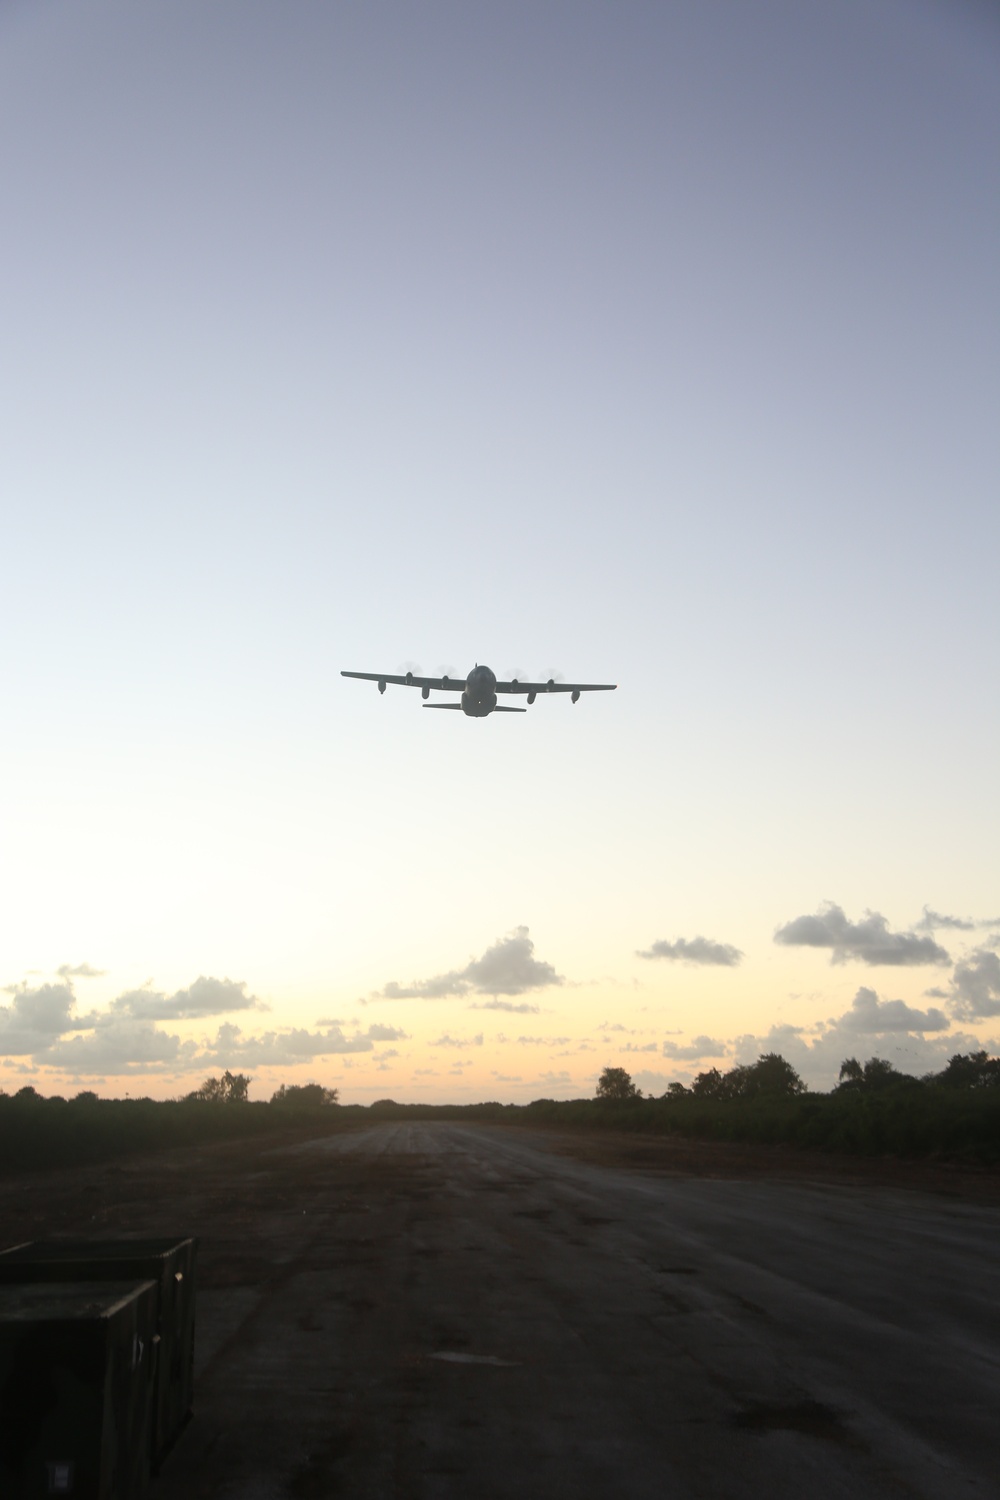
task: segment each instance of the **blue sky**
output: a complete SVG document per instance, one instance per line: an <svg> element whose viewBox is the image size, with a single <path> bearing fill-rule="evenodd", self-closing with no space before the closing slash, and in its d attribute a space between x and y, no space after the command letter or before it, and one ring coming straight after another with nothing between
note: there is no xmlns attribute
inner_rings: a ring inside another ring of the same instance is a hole
<svg viewBox="0 0 1000 1500"><path fill-rule="evenodd" d="M0 425L4 582L0 973L12 1051L0 1082L173 1093L214 1066L247 1063L258 1093L307 1072L355 1097L519 1097L590 1092L599 1067L640 1045L648 1085L742 1055L778 1027L814 1084L831 1081L819 1027L849 1016L859 1051L927 1062L996 1033L997 659L1000 25L992 8L970 4L409 6L7 4L0 12L0 120L5 306ZM478 721L422 714L416 695L344 682L339 669L465 671L478 659L497 669L620 683L618 693ZM984 925L937 931L950 963L870 963L871 953L775 943L775 931L827 904L914 933L925 909ZM498 946L539 1040L519 1043L507 1012L470 1013L480 991L392 1000L384 989L457 973ZM943 1005L950 1029L858 1031L869 988L922 1014ZM700 936L740 951L734 965L638 954ZM699 1037L724 1051L679 1059Z"/></svg>

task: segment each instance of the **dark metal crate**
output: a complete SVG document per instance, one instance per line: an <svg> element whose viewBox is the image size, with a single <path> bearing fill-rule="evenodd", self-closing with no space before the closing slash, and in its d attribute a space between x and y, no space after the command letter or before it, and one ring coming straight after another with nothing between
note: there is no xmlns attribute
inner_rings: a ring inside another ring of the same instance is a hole
<svg viewBox="0 0 1000 1500"><path fill-rule="evenodd" d="M7 1500L34 1500L42 1496L67 1495L76 1500L141 1500L147 1493L150 1469L150 1427L155 1374L157 1288L151 1281L0 1285L0 1494Z"/></svg>
<svg viewBox="0 0 1000 1500"><path fill-rule="evenodd" d="M193 1396L193 1369L195 1322L195 1282L197 1242L194 1238L159 1237L97 1241L66 1239L30 1242L0 1253L0 1284L104 1280L125 1281L153 1280L157 1288L156 1331L159 1345L150 1436L152 1466L158 1466L190 1415Z"/></svg>

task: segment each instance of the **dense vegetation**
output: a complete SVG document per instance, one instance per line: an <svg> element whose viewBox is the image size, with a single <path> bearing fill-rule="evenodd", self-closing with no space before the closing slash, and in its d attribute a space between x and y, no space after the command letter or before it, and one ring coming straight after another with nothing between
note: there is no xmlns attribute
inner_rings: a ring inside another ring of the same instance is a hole
<svg viewBox="0 0 1000 1500"><path fill-rule="evenodd" d="M785 1143L801 1147L869 1155L938 1156L1000 1165L1000 1060L979 1052L954 1056L943 1071L920 1079L898 1072L889 1061L875 1057L861 1064L853 1057L841 1064L839 1085L828 1094L810 1094L793 1067L779 1054L764 1054L754 1064L737 1066L725 1074L714 1068L698 1075L689 1088L674 1082L660 1099L643 1098L623 1069L606 1068L602 1074L594 1101L536 1101L527 1111L548 1122L576 1126L593 1125L698 1138L759 1143Z"/></svg>
<svg viewBox="0 0 1000 1500"><path fill-rule="evenodd" d="M204 1143L287 1134L318 1133L319 1129L349 1128L353 1120L368 1114L358 1106L341 1110L303 1108L245 1101L236 1105L194 1097L179 1101L155 1101L148 1099L100 1099L88 1092L73 1099L43 1098L30 1088L12 1096L0 1095L0 1172L80 1165L140 1152L183 1148Z"/></svg>
<svg viewBox="0 0 1000 1500"><path fill-rule="evenodd" d="M681 1097L614 1102L537 1100L523 1112L537 1121L560 1126L621 1129L639 1132L674 1134L690 1138L765 1144L786 1143L797 1147L869 1155L934 1156L1000 1165L1000 1091L960 1091L914 1081L880 1091L854 1092L837 1089L830 1093L793 1096L761 1095L752 1099L703 1098L689 1092Z"/></svg>
<svg viewBox="0 0 1000 1500"><path fill-rule="evenodd" d="M354 1129L378 1119L446 1119L587 1129L609 1129L751 1143L784 1143L802 1148L872 1155L933 1156L1000 1166L1000 1061L982 1052L955 1056L941 1073L918 1079L899 1073L885 1059L845 1060L838 1087L827 1094L811 1094L786 1059L769 1053L751 1065L702 1073L687 1087L673 1083L661 1098L644 1097L624 1068L605 1068L595 1098L564 1101L541 1099L523 1107L492 1102L473 1105L400 1104L384 1099L366 1107L338 1104L336 1091L314 1084L281 1086L268 1103L249 1101L250 1077L231 1073L209 1080L183 1100L101 1099L89 1091L70 1099L44 1098L30 1087L0 1098L0 1171L34 1170L114 1159L127 1154L247 1138L270 1138Z"/></svg>

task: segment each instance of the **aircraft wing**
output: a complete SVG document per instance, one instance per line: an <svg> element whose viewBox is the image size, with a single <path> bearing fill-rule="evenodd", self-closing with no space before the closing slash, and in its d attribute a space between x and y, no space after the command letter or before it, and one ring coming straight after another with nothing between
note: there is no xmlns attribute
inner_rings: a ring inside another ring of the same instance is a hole
<svg viewBox="0 0 1000 1500"><path fill-rule="evenodd" d="M551 679L547 682L523 682L517 679L509 681L497 681L496 686L497 693L526 694L565 693L578 694L589 691L615 690L618 684L576 684L557 681Z"/></svg>
<svg viewBox="0 0 1000 1500"><path fill-rule="evenodd" d="M372 681L382 684L400 685L439 690L464 691L466 684L466 678L435 678L416 676L412 674L401 675L345 671L340 674L346 677Z"/></svg>

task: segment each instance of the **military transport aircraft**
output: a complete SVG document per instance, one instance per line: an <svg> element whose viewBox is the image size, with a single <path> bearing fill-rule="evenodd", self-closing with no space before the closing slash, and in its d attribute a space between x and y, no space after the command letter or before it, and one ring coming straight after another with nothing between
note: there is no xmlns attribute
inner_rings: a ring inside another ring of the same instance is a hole
<svg viewBox="0 0 1000 1500"><path fill-rule="evenodd" d="M467 716L484 717L493 712L527 712L525 708L497 704L497 693L526 695L528 705L533 704L537 694L570 693L575 704L583 692L614 690L618 684L569 684L550 679L546 682L499 681L489 667L477 664L465 679L444 676L436 678L417 676L410 672L403 675L342 671L342 676L377 682L379 693L384 693L387 684L419 687L424 700L428 700L431 689L448 692L461 692L460 703L432 703L425 701L422 707L465 712Z"/></svg>

